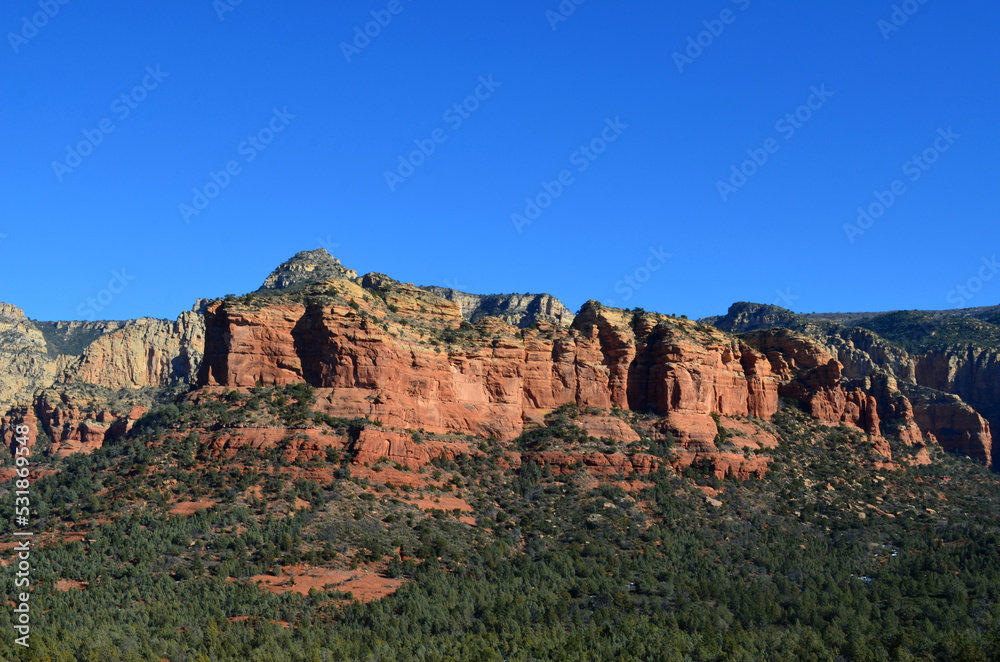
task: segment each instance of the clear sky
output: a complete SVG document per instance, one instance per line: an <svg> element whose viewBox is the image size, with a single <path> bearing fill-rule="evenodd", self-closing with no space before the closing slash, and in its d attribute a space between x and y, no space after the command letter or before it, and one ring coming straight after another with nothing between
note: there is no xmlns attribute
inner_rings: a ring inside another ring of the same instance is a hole
<svg viewBox="0 0 1000 662"><path fill-rule="evenodd" d="M702 0L689 2L372 0L336 2L8 0L0 11L0 117L3 126L0 159L0 301L18 304L34 319L174 317L198 299L252 291L278 263L299 251L323 246L360 274L377 270L409 283L446 285L473 292L549 292L576 310L586 299L696 317L724 312L737 299L776 303L804 313L997 305L1000 125L1000 2L887 1L785 2Z"/></svg>

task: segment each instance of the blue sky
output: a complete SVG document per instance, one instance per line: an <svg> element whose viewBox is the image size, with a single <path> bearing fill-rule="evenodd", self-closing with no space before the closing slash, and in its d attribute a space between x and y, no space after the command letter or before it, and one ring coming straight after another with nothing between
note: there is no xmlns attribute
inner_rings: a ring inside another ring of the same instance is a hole
<svg viewBox="0 0 1000 662"><path fill-rule="evenodd" d="M275 266L299 250L324 247L358 272L381 271L408 283L449 285L477 293L548 291L575 309L588 299L694 317L722 313L737 299L776 303L804 312L994 305L1000 301L1000 279L991 265L998 248L1000 113L1000 4L980 0L961 3L863 1L766 3L761 0L665 2L380 0L332 3L207 0L89 3L77 0L10 0L0 12L0 115L4 126L0 164L0 301L15 303L36 319L174 317L197 299L251 291ZM859 224L859 206L878 216Z"/></svg>

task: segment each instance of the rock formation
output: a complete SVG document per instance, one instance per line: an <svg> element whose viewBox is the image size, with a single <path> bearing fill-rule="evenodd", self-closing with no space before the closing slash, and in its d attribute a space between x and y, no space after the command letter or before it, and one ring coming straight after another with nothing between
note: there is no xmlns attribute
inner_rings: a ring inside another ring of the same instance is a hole
<svg viewBox="0 0 1000 662"><path fill-rule="evenodd" d="M783 327L796 319L796 315L791 311L777 306L745 302L737 302L732 305L726 315L707 318L699 320L700 323L713 326L729 333L743 333L756 330Z"/></svg>
<svg viewBox="0 0 1000 662"><path fill-rule="evenodd" d="M326 250L321 248L316 250L300 252L274 270L267 278L258 293L268 291L294 291L305 287L311 284L337 278L357 279L356 271L344 268L339 260L331 256Z"/></svg>
<svg viewBox="0 0 1000 662"><path fill-rule="evenodd" d="M853 422L872 433L877 420L905 443L920 443L928 436L934 437L946 450L961 452L993 465L998 459L992 446L991 425L1000 425L1000 359L996 349L978 346L973 342L962 345L938 345L918 354L912 354L860 324L895 315L878 316L873 314L798 315L774 307L755 304L734 304L727 315L706 320L738 334L766 352L765 346L788 346L788 338L794 334L803 346L810 345L839 364L842 378L875 399L876 408L867 407L859 395L854 395L854 405L843 412L849 418L866 410L881 412L882 417ZM914 326L924 340L936 337L940 324L955 324L954 320L966 316L979 320L996 319L996 307L971 309L967 311L935 311L925 314L910 313L901 320ZM829 410L822 418L832 418L841 409L839 397L826 404L820 401L818 411ZM786 390L781 393L799 399L815 385L805 384L795 394ZM786 328L772 328L771 322L778 322Z"/></svg>
<svg viewBox="0 0 1000 662"><path fill-rule="evenodd" d="M60 366L57 360L49 356L45 339L41 331L27 319L20 309L7 304L0 304L0 412L5 411L11 406L22 402L25 393L29 394L52 383Z"/></svg>
<svg viewBox="0 0 1000 662"><path fill-rule="evenodd" d="M548 322L567 327L574 319L574 314L557 299L547 294L533 294L475 295L448 288L425 286L424 289L459 305L463 317L466 321L475 322L484 317L494 317L521 328L526 328L541 322Z"/></svg>
<svg viewBox="0 0 1000 662"><path fill-rule="evenodd" d="M113 389L155 387L193 381L200 367L204 344L204 324L202 315L192 312L184 312L175 322L147 318L131 321L116 330L103 334L87 346L80 357L67 367L59 380L68 383L79 382L98 385Z"/></svg>
<svg viewBox="0 0 1000 662"><path fill-rule="evenodd" d="M994 348L953 346L913 355L869 329L758 304L738 303L708 325L653 313L612 309L590 301L575 316L550 295L474 295L445 288L412 286L375 272L360 277L322 249L300 253L277 268L254 294L201 303L175 321L144 319L122 322L32 322L16 307L0 303L0 407L2 432L19 420L33 420L51 440L54 454L86 452L122 435L172 387L192 387L206 392L305 382L317 389L316 410L339 418L363 417L383 424L352 441L311 431L287 446L307 458L332 445L371 460L383 456L408 467L454 451L445 446L416 444L406 430L472 436L505 444L544 422L547 414L566 404L589 410L575 420L590 438L641 448L639 431L653 439L677 439L676 469L707 459L718 474L757 475L766 469L767 458L734 453L733 444L752 453L772 446L775 438L764 428L784 396L798 402L821 424L849 426L867 435L876 451L890 459L889 438L920 446L930 441L989 463L994 459L989 421L1000 416L1000 361ZM524 451L509 461L536 461L560 468L583 465L605 474L653 471L660 461L639 451L566 448ZM214 449L227 455L243 444L268 446L284 431L246 431L213 437ZM609 412L646 412L653 417L640 430ZM732 430L744 430L733 443L718 445Z"/></svg>
<svg viewBox="0 0 1000 662"><path fill-rule="evenodd" d="M307 293L305 301L279 300L216 303L206 312L206 350L199 383L206 386L250 387L256 384L287 384L302 380L328 392L328 410L336 415L374 417L392 426L511 439L523 432L525 421L563 404L654 411L662 415L678 415L678 432L709 445L716 433L711 413L769 418L777 408L777 385L766 359L750 347L706 326L652 314L634 315L589 302L568 328L541 322L535 328L519 329L494 318L484 318L463 337L456 334L463 320L458 304L427 293L420 304L401 305L414 288L382 282L378 297L347 280L333 280Z"/></svg>
<svg viewBox="0 0 1000 662"><path fill-rule="evenodd" d="M140 393L128 394L124 399L90 388L50 388L40 393L35 401L33 409L37 419L37 429L47 435L52 441L51 454L65 456L78 452L89 453L101 447L106 442L122 438L146 412L151 401L148 396Z"/></svg>

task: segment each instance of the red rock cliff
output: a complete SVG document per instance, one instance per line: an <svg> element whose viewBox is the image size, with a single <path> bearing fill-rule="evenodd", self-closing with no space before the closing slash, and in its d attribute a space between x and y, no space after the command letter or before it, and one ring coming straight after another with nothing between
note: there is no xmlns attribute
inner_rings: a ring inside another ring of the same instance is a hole
<svg viewBox="0 0 1000 662"><path fill-rule="evenodd" d="M389 425L512 439L522 432L525 422L563 404L653 411L671 418L683 441L710 443L717 430L709 414L771 416L777 409L777 383L763 354L721 332L689 321L604 308L594 302L586 305L569 328L547 323L524 331L489 317L474 326L463 324L459 306L432 294L399 284L367 291L351 281L336 280L302 298L274 297L216 303L207 310L205 356L199 384L237 387L305 381L324 391L326 410L344 416L369 416Z"/></svg>

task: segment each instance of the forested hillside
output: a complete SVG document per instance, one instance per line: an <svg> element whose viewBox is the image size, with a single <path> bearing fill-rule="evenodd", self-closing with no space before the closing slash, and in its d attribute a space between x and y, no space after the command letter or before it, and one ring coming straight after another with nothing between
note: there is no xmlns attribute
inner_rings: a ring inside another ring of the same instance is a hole
<svg viewBox="0 0 1000 662"><path fill-rule="evenodd" d="M388 460L359 465L349 449L288 461L291 438L261 453L246 446L227 459L203 443L194 428L229 411L248 417L276 416L291 425L316 426L350 437L374 421L336 419L311 410L310 388L260 388L197 403L184 398L148 413L122 441L42 467L60 469L34 485L41 548L35 550L34 634L27 652L2 639L0 657L13 660L582 660L992 660L1000 656L1000 481L982 466L932 447L930 464L921 464L910 447L891 441L897 465L887 465L857 429L822 426L787 399L767 427L780 441L765 479L719 479L708 464L598 479L584 466L567 469L528 462L513 467L500 445L473 444L468 451L414 470ZM549 443L583 443L589 438L576 423L582 412L571 408L548 420ZM288 590L315 576L332 580L302 593ZM9 533L11 497L1 494L4 534ZM675 452L668 441L646 450L667 459ZM538 431L510 445L523 448L539 443ZM10 632L10 610L2 611L0 627ZM3 574L4 594L14 591L10 573Z"/></svg>

